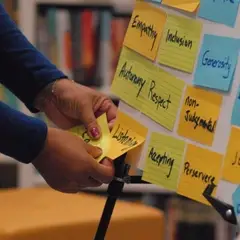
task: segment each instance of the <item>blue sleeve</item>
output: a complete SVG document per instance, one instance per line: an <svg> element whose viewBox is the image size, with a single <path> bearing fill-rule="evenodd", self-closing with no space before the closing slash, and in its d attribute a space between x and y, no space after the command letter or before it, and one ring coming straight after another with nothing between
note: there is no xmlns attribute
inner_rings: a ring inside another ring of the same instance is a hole
<svg viewBox="0 0 240 240"><path fill-rule="evenodd" d="M4 103L0 102L0 152L13 158L23 163L29 163L33 161L38 155L40 153L44 146L47 135L47 127L45 123L35 118L25 115L22 113L12 109Z"/></svg>
<svg viewBox="0 0 240 240"><path fill-rule="evenodd" d="M23 101L30 111L37 112L33 107L33 102L38 93L47 85L57 79L66 78L66 76L60 71L30 43L17 27L5 10L3 6L0 3L0 82L13 92L17 97Z"/></svg>

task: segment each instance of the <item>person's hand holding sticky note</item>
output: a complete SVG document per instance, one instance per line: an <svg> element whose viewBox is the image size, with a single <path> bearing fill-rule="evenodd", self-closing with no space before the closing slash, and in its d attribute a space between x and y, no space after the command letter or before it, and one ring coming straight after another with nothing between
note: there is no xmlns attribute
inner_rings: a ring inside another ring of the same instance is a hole
<svg viewBox="0 0 240 240"><path fill-rule="evenodd" d="M122 112L118 111L116 122L115 122L113 130L111 132L111 146L107 155L110 159L115 159L120 156L129 151L141 145L145 140L146 136L147 128L142 125L137 121L132 118L126 114Z"/></svg>
<svg viewBox="0 0 240 240"><path fill-rule="evenodd" d="M139 146L145 141L147 130L144 126L124 113L118 111L117 118L111 134L110 133L107 121L106 114L103 115L98 118L97 121L100 127L101 127L102 135L99 140L95 140L91 139L87 133L87 131L84 126L78 126L71 129L70 128L70 132L82 138L86 142L94 146L98 147L102 149L102 155L96 159L99 163L104 157L114 160L123 154Z"/></svg>
<svg viewBox="0 0 240 240"><path fill-rule="evenodd" d="M110 132L108 126L106 114L102 114L97 120L98 123L101 129L102 134L100 138L101 139L95 140L91 139L91 138L87 133L87 132L86 128L82 125L83 126L78 126L71 129L70 130L72 133L80 137L86 142L94 146L98 147L102 149L102 155L96 159L99 162L104 158L107 156L110 146Z"/></svg>

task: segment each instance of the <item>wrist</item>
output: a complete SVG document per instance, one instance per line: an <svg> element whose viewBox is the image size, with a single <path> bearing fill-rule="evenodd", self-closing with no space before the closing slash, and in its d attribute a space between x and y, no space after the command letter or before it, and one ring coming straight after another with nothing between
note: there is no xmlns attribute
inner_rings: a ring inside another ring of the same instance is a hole
<svg viewBox="0 0 240 240"><path fill-rule="evenodd" d="M50 103L55 103L59 97L63 95L65 91L69 88L69 84L73 84L71 83L74 82L68 79L58 79L53 82L49 84L39 93L35 99L34 103L34 107L39 110L39 111L44 112L45 106Z"/></svg>

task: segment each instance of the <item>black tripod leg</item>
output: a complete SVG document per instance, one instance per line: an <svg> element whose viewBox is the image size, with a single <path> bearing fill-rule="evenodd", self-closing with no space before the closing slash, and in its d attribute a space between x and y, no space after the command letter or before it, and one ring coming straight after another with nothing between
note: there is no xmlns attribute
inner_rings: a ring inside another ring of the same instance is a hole
<svg viewBox="0 0 240 240"><path fill-rule="evenodd" d="M118 198L121 194L124 186L124 181L120 181L128 172L128 168L126 168L126 166L124 162L126 155L123 155L114 161L115 169L115 179L109 184L108 191L108 196L100 221L94 240L104 240L111 218L116 202Z"/></svg>

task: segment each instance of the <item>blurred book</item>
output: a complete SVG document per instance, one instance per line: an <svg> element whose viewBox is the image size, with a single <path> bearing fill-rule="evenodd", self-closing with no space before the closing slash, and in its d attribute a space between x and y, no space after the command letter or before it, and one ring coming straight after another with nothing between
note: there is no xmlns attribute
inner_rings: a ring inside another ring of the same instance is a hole
<svg viewBox="0 0 240 240"><path fill-rule="evenodd" d="M113 16L111 23L111 51L110 55L111 61L111 66L110 70L111 74L111 80L110 84L111 84L115 74L118 62L122 47L125 36L131 17L132 16Z"/></svg>
<svg viewBox="0 0 240 240"><path fill-rule="evenodd" d="M72 78L77 82L89 87L106 89L111 83L117 64L123 41L130 18L130 16L113 16L110 9L96 7L92 8L60 9L50 8L44 9L40 7L38 11L36 35L37 37L37 47L44 54L58 67L67 75Z"/></svg>

